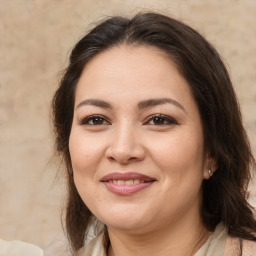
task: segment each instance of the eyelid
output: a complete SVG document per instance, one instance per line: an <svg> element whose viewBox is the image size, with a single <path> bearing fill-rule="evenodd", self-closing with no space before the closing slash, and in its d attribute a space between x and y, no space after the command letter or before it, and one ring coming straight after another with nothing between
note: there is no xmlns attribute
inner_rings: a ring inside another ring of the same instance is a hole
<svg viewBox="0 0 256 256"><path fill-rule="evenodd" d="M79 125L86 125L97 126L97 125L89 124L87 123L95 118L99 118L105 120L103 121L108 123L107 125L110 125L111 124L109 120L105 116L97 114L92 114L94 115L91 115L84 117L79 120ZM99 124L101 125L105 125L107 124Z"/></svg>
<svg viewBox="0 0 256 256"><path fill-rule="evenodd" d="M177 120L169 116L164 114L158 113L159 114L155 114L148 116L150 117L147 117L145 122L142 124L148 124L150 120L151 122L151 120L156 117L161 118L170 123L166 124L159 124L158 126L164 126L172 125L176 124L177 126L178 122L176 121ZM157 125L155 123L156 127ZM153 125L155 124L150 124Z"/></svg>
<svg viewBox="0 0 256 256"><path fill-rule="evenodd" d="M174 125L179 123L173 118L167 115L159 113L155 114L153 114L147 117L145 121L144 120L143 125L148 125L163 126ZM79 125L98 126L107 125L111 125L111 121L106 117L104 115L98 114L93 114L84 117L79 120ZM154 119L155 118L159 118L165 120L163 121L168 123L158 124L150 124L148 123ZM89 124L89 122L96 118L101 119L103 123L97 124Z"/></svg>

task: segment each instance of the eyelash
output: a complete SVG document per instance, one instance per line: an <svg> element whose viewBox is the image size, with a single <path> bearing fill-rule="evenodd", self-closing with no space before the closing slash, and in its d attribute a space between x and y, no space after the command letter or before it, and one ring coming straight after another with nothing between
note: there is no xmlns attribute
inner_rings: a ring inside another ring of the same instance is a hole
<svg viewBox="0 0 256 256"><path fill-rule="evenodd" d="M159 122L160 120L160 123L156 124L157 123L151 124L150 125L162 126L175 125L176 125L179 123L174 119L166 115L160 114L155 114L150 116L149 116L144 124L149 124L150 121L155 121Z"/></svg>
<svg viewBox="0 0 256 256"><path fill-rule="evenodd" d="M178 123L176 120L168 116L161 114L155 114L150 116L149 116L143 124L143 125L147 125L147 124L151 125L160 126L177 125ZM92 115L83 119L78 123L81 125L90 125L94 126L105 125L111 125L111 122L107 120L107 118L101 115ZM159 122L161 122L157 124L157 123L150 124L151 121ZM98 123L94 123L95 122L99 122ZM94 122L93 123L89 123L92 122Z"/></svg>
<svg viewBox="0 0 256 256"><path fill-rule="evenodd" d="M92 121L92 122L96 121L97 122L98 119L98 121L100 120L102 122L107 122L107 125L111 124L110 123L104 116L98 115L92 115L90 116L89 116L83 119L78 123L81 125L93 125L97 126L99 125L103 125L103 123L99 123L101 124L97 123L97 124L93 123L90 124L89 122Z"/></svg>

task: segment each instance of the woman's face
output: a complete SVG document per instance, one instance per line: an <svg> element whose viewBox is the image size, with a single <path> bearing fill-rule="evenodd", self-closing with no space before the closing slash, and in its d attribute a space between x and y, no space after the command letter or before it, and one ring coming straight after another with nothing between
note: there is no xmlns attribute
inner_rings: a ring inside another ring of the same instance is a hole
<svg viewBox="0 0 256 256"><path fill-rule="evenodd" d="M180 222L189 223L200 216L201 188L202 180L210 178L208 172L210 160L204 150L203 130L198 109L187 83L177 70L175 66L163 52L153 47L137 46L119 46L105 51L92 59L85 67L78 83L75 95L74 117L70 137L69 145L75 184L82 199L92 213L111 229L143 232L171 226Z"/></svg>

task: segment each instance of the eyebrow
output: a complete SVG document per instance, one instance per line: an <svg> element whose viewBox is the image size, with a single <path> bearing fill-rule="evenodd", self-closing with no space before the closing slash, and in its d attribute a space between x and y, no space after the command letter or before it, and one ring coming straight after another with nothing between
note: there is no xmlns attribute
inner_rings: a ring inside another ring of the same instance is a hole
<svg viewBox="0 0 256 256"><path fill-rule="evenodd" d="M138 104L138 108L141 109L149 108L154 106L161 105L167 103L174 105L181 109L185 112L187 113L187 112L183 106L180 103L173 99L169 98L157 98L155 99L151 99L139 102Z"/></svg>
<svg viewBox="0 0 256 256"><path fill-rule="evenodd" d="M78 109L79 108L85 105L91 105L107 109L112 109L112 108L111 104L105 101L97 99L86 99L88 100L84 100L78 104L76 108Z"/></svg>
<svg viewBox="0 0 256 256"><path fill-rule="evenodd" d="M144 109L160 105L168 103L176 106L182 110L186 113L188 113L187 112L183 106L180 103L173 99L169 98L157 98L153 99L150 99L138 102L138 108L140 109ZM112 105L109 103L103 100L95 99L86 99L79 103L76 108L77 109L85 105L91 105L99 107L106 109L113 109Z"/></svg>

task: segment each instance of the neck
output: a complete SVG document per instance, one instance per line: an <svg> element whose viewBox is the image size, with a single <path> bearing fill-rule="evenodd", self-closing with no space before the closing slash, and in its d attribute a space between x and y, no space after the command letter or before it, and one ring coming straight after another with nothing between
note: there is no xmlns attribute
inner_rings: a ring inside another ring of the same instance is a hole
<svg viewBox="0 0 256 256"><path fill-rule="evenodd" d="M164 256L187 256L191 256L195 254L205 242L211 233L204 227L200 219L192 223L187 223L186 221L181 223L176 223L156 231L150 232L131 232L116 230L109 228L108 229L109 236L110 240L110 246L108 252L108 256L133 256L131 255L142 256L146 255L149 256L153 255Z"/></svg>

